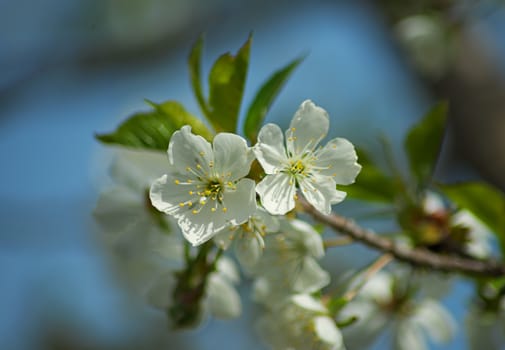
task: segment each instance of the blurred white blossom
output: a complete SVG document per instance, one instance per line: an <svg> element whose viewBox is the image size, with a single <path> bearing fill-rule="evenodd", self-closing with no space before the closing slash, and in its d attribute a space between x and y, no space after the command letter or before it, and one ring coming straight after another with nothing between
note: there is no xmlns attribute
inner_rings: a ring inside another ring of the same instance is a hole
<svg viewBox="0 0 505 350"><path fill-rule="evenodd" d="M294 219L292 220L281 220L280 233L268 235L265 240L266 246L262 257L252 269L253 274L257 277L254 287L254 296L256 301L266 304L275 304L295 293L311 293L319 290L330 282L330 275L318 265L317 260L324 256L324 248L320 234L310 225L302 221Z"/></svg>
<svg viewBox="0 0 505 350"><path fill-rule="evenodd" d="M238 226L231 226L228 230L224 230L215 236L214 240L220 248L226 250L233 243L236 256L242 266L248 271L258 262L262 255L265 247L265 243L263 237L268 233L273 233L279 231L279 221L261 208L258 207L256 213L250 217L248 221Z"/></svg>
<svg viewBox="0 0 505 350"><path fill-rule="evenodd" d="M325 350L335 350L344 349L342 336L334 321L330 316L328 311L321 301L307 294L297 294L284 301L283 303L272 309L267 310L258 321L257 326L258 331L263 340L275 350L310 350L314 349Z"/></svg>
<svg viewBox="0 0 505 350"><path fill-rule="evenodd" d="M365 284L356 298L344 307L340 316L344 318L348 317L357 316L359 321L343 329L344 338L348 345L358 348L363 348L373 343L379 334L387 329L391 332L394 349L401 350L427 350L427 337L438 343L448 342L455 334L455 321L445 308L435 299L428 298L416 300L407 286L402 285L409 277L405 275L400 279L396 279L389 273L380 271Z"/></svg>
<svg viewBox="0 0 505 350"><path fill-rule="evenodd" d="M176 225L172 223L169 217L159 212L151 206L147 191L151 181L167 170L164 166L164 154L146 151L120 150L114 160L110 170L111 177L114 182L113 187L106 190L101 194L94 212L95 218L101 229L101 236L110 250L119 260L118 269L133 289L144 295L152 281L169 268L176 268L182 265L182 242Z"/></svg>

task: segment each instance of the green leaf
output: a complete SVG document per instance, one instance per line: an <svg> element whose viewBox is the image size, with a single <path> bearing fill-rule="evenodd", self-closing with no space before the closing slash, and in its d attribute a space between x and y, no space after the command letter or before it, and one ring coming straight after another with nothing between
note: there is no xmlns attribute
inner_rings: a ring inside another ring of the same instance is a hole
<svg viewBox="0 0 505 350"><path fill-rule="evenodd" d="M271 105L292 73L303 60L306 57L300 57L289 63L289 64L273 73L265 83L261 86L248 109L244 125L244 133L249 140L254 144L256 141L257 135L262 122Z"/></svg>
<svg viewBox="0 0 505 350"><path fill-rule="evenodd" d="M209 76L209 95L210 115L207 117L217 133L223 131L230 132L235 132L237 128L238 116L241 104L248 67L249 61L249 55L252 38L251 35L243 46L239 50L235 56L228 53L224 54L218 58L211 69Z"/></svg>
<svg viewBox="0 0 505 350"><path fill-rule="evenodd" d="M488 184L481 182L466 182L464 183L445 185L439 185L440 190L451 200L461 208L468 210L485 224L497 237L503 253L505 253L505 197L504 193Z"/></svg>
<svg viewBox="0 0 505 350"><path fill-rule="evenodd" d="M191 125L194 133L201 135L211 141L212 135L202 122L186 111L182 105L174 101L168 101L161 104L157 104L147 101L153 107L150 111L135 113L125 121L112 133L95 135L96 139L107 144L116 144L133 148L138 148L159 150L166 151L170 138L173 133L184 125Z"/></svg>
<svg viewBox="0 0 505 350"><path fill-rule="evenodd" d="M417 181L418 185L422 188L427 184L431 177L439 155L444 133L446 121L448 106L446 102L441 102L434 107L423 117L421 121L410 130L405 140L405 146L411 170Z"/></svg>
<svg viewBox="0 0 505 350"><path fill-rule="evenodd" d="M395 199L398 190L394 179L386 174L379 168L375 165L363 150L356 149L358 156L358 163L362 164L362 169L354 184L344 187L348 197L360 200L387 203L393 203Z"/></svg>
<svg viewBox="0 0 505 350"><path fill-rule="evenodd" d="M202 34L198 39L193 46L189 55L188 60L190 79L191 85L196 98L203 113L208 119L210 112L206 100L203 94L201 83L201 60L203 48L204 38Z"/></svg>

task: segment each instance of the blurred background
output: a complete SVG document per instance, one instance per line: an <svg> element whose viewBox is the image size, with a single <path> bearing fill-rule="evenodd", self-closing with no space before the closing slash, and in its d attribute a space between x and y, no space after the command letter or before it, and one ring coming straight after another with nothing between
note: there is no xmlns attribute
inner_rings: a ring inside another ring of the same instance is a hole
<svg viewBox="0 0 505 350"><path fill-rule="evenodd" d="M207 73L214 59L223 52L237 50L252 30L254 37L244 103L247 107L255 91L268 75L297 56L309 53L274 105L266 120L286 125L302 100L309 98L327 110L332 118L331 136L342 136L374 153L381 135L387 136L401 159L403 135L439 99L450 100L449 128L442 159L437 169L437 178L455 180L483 178L504 189L505 180L505 10L499 1L405 1L385 0L381 1L151 0L5 0L0 2L0 236L0 349L237 349L263 349L252 329L256 306L246 302L249 295L248 283L243 284L244 316L231 322L213 320L197 331L169 334L163 314L150 311L131 298L118 281L97 235L92 213L99 192L105 182L111 152L92 138L95 132L111 132L127 115L146 108L143 98L159 102L172 98L181 102L194 114L200 114L189 85L186 60L189 49L200 33L206 33L204 69ZM462 319L471 289L463 282L458 282L455 292L444 300L457 319ZM433 349L466 349L463 325L453 343ZM336 260L327 260L326 267L331 270ZM363 256L373 253L362 248ZM351 256L344 263L352 265Z"/></svg>

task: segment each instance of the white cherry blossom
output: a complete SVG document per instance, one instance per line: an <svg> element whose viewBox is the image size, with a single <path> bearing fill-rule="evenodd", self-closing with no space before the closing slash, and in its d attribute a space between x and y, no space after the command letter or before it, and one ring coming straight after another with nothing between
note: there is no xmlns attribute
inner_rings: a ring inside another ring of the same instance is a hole
<svg viewBox="0 0 505 350"><path fill-rule="evenodd" d="M280 233L268 235L265 239L265 249L261 258L251 271L257 277L254 286L254 297L257 302L270 305L278 303L296 293L312 293L318 291L330 282L330 275L318 265L317 260L324 256L324 248L320 234L310 225L305 222L295 219L293 220L280 220Z"/></svg>
<svg viewBox="0 0 505 350"><path fill-rule="evenodd" d="M147 192L151 181L163 174L166 170L163 153L156 152L120 149L117 153L109 172L114 185L101 193L94 211L94 216L102 234L105 245L117 261L117 272L131 291L144 298L149 285L168 269L177 269L182 266L183 258L183 243L177 226L170 218L152 207Z"/></svg>
<svg viewBox="0 0 505 350"><path fill-rule="evenodd" d="M235 254L241 265L249 272L260 259L265 248L264 236L269 233L273 233L279 231L279 221L264 210L258 206L256 213L250 217L248 221L238 226L231 226L228 230L224 230L215 236L214 240L220 248L226 250L233 243Z"/></svg>
<svg viewBox="0 0 505 350"><path fill-rule="evenodd" d="M169 167L169 172L153 182L150 192L150 196L153 206L159 210L176 218L184 236L191 244L196 246L205 242L229 225L236 225L246 222L256 209L256 204L254 188L255 184L252 179L243 179L248 173L254 156L242 137L228 133L221 133L216 135L212 145L202 137L191 133L191 126L185 126L173 134L168 147Z"/></svg>
<svg viewBox="0 0 505 350"><path fill-rule="evenodd" d="M285 133L286 143L281 128L274 124L267 124L260 130L257 143L253 149L266 174L265 178L257 185L256 190L260 196L262 204L269 213L276 215L283 215L294 208L297 197L297 188L299 188L304 197L317 209L323 213L329 214L331 210L331 205L341 202L347 194L336 189L336 185L348 185L353 183L361 168L357 161L357 157L354 147L348 140L341 138L335 138L331 140L323 147L318 147L319 142L326 136L329 128L329 118L327 112L307 99L301 105L292 120L289 128Z"/></svg>
<svg viewBox="0 0 505 350"><path fill-rule="evenodd" d="M359 317L357 322L343 329L344 339L351 348L365 348L371 345L383 331L388 330L392 333L393 348L399 350L427 350L427 337L437 343L443 343L448 341L455 335L455 322L450 314L436 299L428 297L416 301L407 289L399 293L398 281L389 273L380 271L369 280L362 288L356 299L345 306L340 315L344 319L353 316ZM409 279L406 275L401 277L403 282ZM427 279L421 279L426 283Z"/></svg>
<svg viewBox="0 0 505 350"><path fill-rule="evenodd" d="M342 336L334 321L329 315L327 308L318 300L307 294L296 294L274 309L269 309L258 321L257 328L263 340L276 350L299 349L339 350L344 348Z"/></svg>

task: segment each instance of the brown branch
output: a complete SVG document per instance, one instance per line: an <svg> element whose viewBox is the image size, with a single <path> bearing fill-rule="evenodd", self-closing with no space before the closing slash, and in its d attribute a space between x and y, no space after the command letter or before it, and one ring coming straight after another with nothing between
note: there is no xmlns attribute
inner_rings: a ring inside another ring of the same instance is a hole
<svg viewBox="0 0 505 350"><path fill-rule="evenodd" d="M494 277L505 276L505 265L493 260L479 260L438 254L427 250L423 248L410 248L403 245L397 245L393 240L382 237L369 230L365 229L361 227L351 220L335 214L325 215L318 211L302 198L298 200L305 212L309 214L318 221L327 225L336 231L346 235L357 241L361 242L372 248L392 255L398 260L409 263L414 266L423 267L446 272L456 272L468 275L484 277Z"/></svg>

